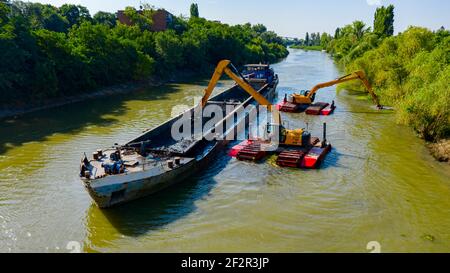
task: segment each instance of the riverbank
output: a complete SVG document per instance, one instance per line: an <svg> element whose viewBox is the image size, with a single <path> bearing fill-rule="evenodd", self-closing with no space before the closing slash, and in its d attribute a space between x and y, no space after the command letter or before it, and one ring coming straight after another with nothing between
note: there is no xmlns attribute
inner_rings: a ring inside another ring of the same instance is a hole
<svg viewBox="0 0 450 273"><path fill-rule="evenodd" d="M427 144L427 146L433 156L437 160L441 162L446 162L450 164L450 139L444 139L442 140L441 140L436 143Z"/></svg>
<svg viewBox="0 0 450 273"><path fill-rule="evenodd" d="M405 31L394 36L390 34L388 39L375 33L367 32L358 39L352 39L352 34L355 30L357 23L346 27L353 30L329 42L327 46L327 52L331 54L338 65L342 65L347 73L363 69L384 106L388 105L396 108L396 119L397 123L409 126L426 142L428 147L432 147L431 152L438 161L447 161L450 156L447 150L443 148L442 143L446 143L449 138L450 126L449 120L450 112L450 103L448 91L450 70L448 49L450 41L450 31L443 29L434 31L421 27L410 27ZM360 87L359 83L348 83L344 86Z"/></svg>
<svg viewBox="0 0 450 273"><path fill-rule="evenodd" d="M293 45L295 46L291 46L291 48L296 49L310 50L313 51L322 51L324 48L320 46L299 46Z"/></svg>
<svg viewBox="0 0 450 273"><path fill-rule="evenodd" d="M160 80L150 80L146 81L138 82L133 82L106 87L90 93L84 93L79 95L63 97L48 99L37 102L29 103L21 106L15 107L0 107L0 119L2 119L19 116L37 111L54 108L86 100L113 95L126 93L139 90L146 87L150 87L159 86L165 83L164 81Z"/></svg>
<svg viewBox="0 0 450 273"><path fill-rule="evenodd" d="M129 93L147 88L160 86L167 83L190 78L207 76L206 71L196 72L181 70L173 74L170 78L150 77L145 80L128 82L123 84L114 85L100 88L95 90L85 92L78 95L53 98L36 101L18 106L0 106L0 120L8 118L15 117L34 112L53 108L93 99L108 96Z"/></svg>

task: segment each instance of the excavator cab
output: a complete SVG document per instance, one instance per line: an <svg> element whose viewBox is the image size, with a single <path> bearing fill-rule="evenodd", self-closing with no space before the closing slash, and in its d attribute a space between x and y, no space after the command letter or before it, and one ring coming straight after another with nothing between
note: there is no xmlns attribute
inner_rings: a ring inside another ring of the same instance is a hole
<svg viewBox="0 0 450 273"><path fill-rule="evenodd" d="M299 94L294 94L293 97L294 103L299 104L310 104L314 102L315 98L315 93L310 96L309 97L310 91L311 90L301 90Z"/></svg>
<svg viewBox="0 0 450 273"><path fill-rule="evenodd" d="M271 123L267 123L266 127L266 131L267 135L264 137L266 140L275 141L274 135L278 134L278 140L277 140L280 145L291 146L305 147L310 145L311 134L303 129L287 129L282 125Z"/></svg>

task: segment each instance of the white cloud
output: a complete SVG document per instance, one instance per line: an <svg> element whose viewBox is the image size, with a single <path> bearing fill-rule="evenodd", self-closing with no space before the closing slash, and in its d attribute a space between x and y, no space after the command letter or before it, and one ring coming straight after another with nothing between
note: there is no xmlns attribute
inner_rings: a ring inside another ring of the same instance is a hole
<svg viewBox="0 0 450 273"><path fill-rule="evenodd" d="M367 4L371 6L375 5L379 5L383 4L381 2L381 0L366 0Z"/></svg>

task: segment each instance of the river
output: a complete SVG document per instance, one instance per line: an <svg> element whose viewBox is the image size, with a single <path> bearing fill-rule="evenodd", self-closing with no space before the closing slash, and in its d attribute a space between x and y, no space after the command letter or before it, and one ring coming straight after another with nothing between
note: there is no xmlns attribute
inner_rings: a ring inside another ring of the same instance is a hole
<svg viewBox="0 0 450 273"><path fill-rule="evenodd" d="M97 208L83 187L78 176L78 164L83 153L131 139L145 129L156 126L170 117L172 107L181 104L192 105L195 97L200 96L208 80L199 80L186 83L171 83L164 86L73 104L0 121L0 252L69 252L68 248L79 245L81 251L99 252L239 252L370 252L366 248L369 241L378 241L382 252L450 252L450 167L433 160L422 142L409 128L394 124L394 113L374 111L366 94L328 88L318 92L317 101L336 101L337 108L334 115L327 117L315 117L302 114L282 114L288 128L306 127L316 135L321 135L322 122L328 123L328 138L334 148L320 169L310 171L278 168L271 159L259 164L241 162L229 158L224 151L209 168L184 183L157 194L114 209L104 210ZM324 53L293 50L287 59L273 66L280 79L278 99L295 90L311 88L316 83L336 78L340 74L331 58ZM221 88L230 85L231 81L223 81Z"/></svg>

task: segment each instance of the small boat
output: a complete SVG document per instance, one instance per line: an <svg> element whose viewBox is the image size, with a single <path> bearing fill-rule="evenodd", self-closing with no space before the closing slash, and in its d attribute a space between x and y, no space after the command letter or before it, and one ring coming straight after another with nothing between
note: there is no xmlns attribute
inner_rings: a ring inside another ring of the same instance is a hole
<svg viewBox="0 0 450 273"><path fill-rule="evenodd" d="M83 184L94 201L101 208L106 208L125 203L157 192L163 189L187 179L191 175L207 167L211 163L214 156L228 144L227 134L234 133L234 129L243 122L247 124L248 118L235 119L235 115L246 106L256 103L254 99L237 84L208 100L206 105L216 105L222 108L224 118L216 126L233 116L233 124L223 135L209 138L204 134L200 137L195 137L193 133L190 138L185 138L181 140L173 140L171 133L172 125L183 117L183 113L146 132L122 145L115 145L110 148L96 150L90 159L85 155L80 164L80 176ZM269 100L273 100L278 82L278 77L268 65L263 65L259 68L255 64L251 67L264 72L264 77L258 76L257 80L247 80L258 92ZM226 113L227 105L233 105L235 110L230 113ZM184 113L194 114L195 106ZM202 125L209 121L205 118L202 118ZM212 130L206 134L213 134Z"/></svg>
<svg viewBox="0 0 450 273"><path fill-rule="evenodd" d="M244 69L241 74L242 74L245 79L250 83L263 83L267 81L272 82L275 75L275 74L273 70L270 66L269 64L246 64L248 65L244 65Z"/></svg>

